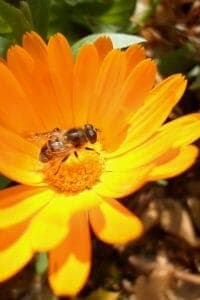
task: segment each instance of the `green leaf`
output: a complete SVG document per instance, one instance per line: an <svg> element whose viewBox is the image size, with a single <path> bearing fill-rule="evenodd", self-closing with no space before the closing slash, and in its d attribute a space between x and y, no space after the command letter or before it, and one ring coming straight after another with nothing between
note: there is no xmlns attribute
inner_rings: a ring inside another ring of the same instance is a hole
<svg viewBox="0 0 200 300"><path fill-rule="evenodd" d="M189 89L193 91L200 90L200 75L199 75L190 86Z"/></svg>
<svg viewBox="0 0 200 300"><path fill-rule="evenodd" d="M131 35L122 33L112 33L104 32L106 33L96 34L92 34L85 37L81 39L72 46L73 53L76 55L81 47L86 44L91 43L92 43L98 38L101 36L107 36L111 38L113 45L113 47L118 49L125 48L126 48L133 44L145 42L145 40L141 37L135 35Z"/></svg>
<svg viewBox="0 0 200 300"><path fill-rule="evenodd" d="M196 64L195 59L195 51L192 46L193 45L187 44L179 48L168 52L161 56L159 60L158 67L160 72L165 76L171 75L171 74L180 72L182 73L186 73L190 68Z"/></svg>
<svg viewBox="0 0 200 300"><path fill-rule="evenodd" d="M33 21L32 16L29 5L26 1L20 1L20 9L23 14L27 20L28 20L32 27L33 27Z"/></svg>
<svg viewBox="0 0 200 300"><path fill-rule="evenodd" d="M64 0L66 4L73 6L76 6L77 4L87 2L86 0Z"/></svg>
<svg viewBox="0 0 200 300"><path fill-rule="evenodd" d="M32 28L31 24L29 22L25 17L21 11L17 8L6 2L2 0L0 0L0 15L12 29L14 35L17 41L21 41L21 38L23 34L27 31L30 31Z"/></svg>
<svg viewBox="0 0 200 300"><path fill-rule="evenodd" d="M129 20L134 11L135 7L136 1L130 0L114 0L116 1L111 1L112 4L106 13L102 15L99 19L100 20L106 24L109 23L116 26L120 28L127 26L130 21L131 20Z"/></svg>
<svg viewBox="0 0 200 300"><path fill-rule="evenodd" d="M8 39L4 37L1 37L0 35L0 57L5 57L6 52L10 45L11 45L11 41Z"/></svg>
<svg viewBox="0 0 200 300"><path fill-rule="evenodd" d="M134 11L135 7L136 0L121 0L103 1L97 0L89 5L85 3L80 4L76 6L76 11L79 11L79 21L86 25L91 32L99 32L110 31L114 32L127 31L129 26L131 25L130 19Z"/></svg>
<svg viewBox="0 0 200 300"><path fill-rule="evenodd" d="M2 189L8 186L11 182L9 179L3 176L0 176L0 189Z"/></svg>
<svg viewBox="0 0 200 300"><path fill-rule="evenodd" d="M27 0L32 16L33 24L35 32L36 31L44 38L48 37L47 36L48 27L49 19L49 10L50 0Z"/></svg>
<svg viewBox="0 0 200 300"><path fill-rule="evenodd" d="M48 257L46 253L40 253L36 256L35 263L35 269L37 274L42 274L47 270L48 264Z"/></svg>
<svg viewBox="0 0 200 300"><path fill-rule="evenodd" d="M68 37L68 40L72 43L76 42L77 40L86 35L91 33L112 32L121 32L132 33L131 28L131 23L130 19L134 11L136 0L51 0L50 24L49 33L54 33L57 31L64 33L64 35Z"/></svg>
<svg viewBox="0 0 200 300"><path fill-rule="evenodd" d="M50 8L51 9L50 16L50 32L51 34L59 31L65 34L71 42L75 42L80 38L90 33L93 27L96 23L97 17L103 15L110 7L113 1L97 0L76 0L72 1L68 0L52 0Z"/></svg>
<svg viewBox="0 0 200 300"><path fill-rule="evenodd" d="M12 31L11 27L6 23L4 19L0 16L0 34L10 34Z"/></svg>

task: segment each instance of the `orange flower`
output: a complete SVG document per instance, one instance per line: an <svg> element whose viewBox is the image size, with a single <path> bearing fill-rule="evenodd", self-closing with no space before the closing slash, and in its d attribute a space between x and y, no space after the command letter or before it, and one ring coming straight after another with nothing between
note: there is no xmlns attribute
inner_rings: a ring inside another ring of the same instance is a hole
<svg viewBox="0 0 200 300"><path fill-rule="evenodd" d="M49 252L49 281L55 293L59 295L74 295L82 288L88 277L91 261L91 251L89 225L100 240L109 243L125 243L140 236L142 232L142 222L118 202L114 198L121 198L131 193L149 181L172 177L184 171L195 161L198 151L195 146L189 145L200 136L200 114L191 114L162 125L184 92L186 84L184 77L180 74L171 76L153 88L156 71L155 63L149 59L145 59L143 47L135 44L125 51L113 50L111 41L107 38L100 38L94 44L82 46L75 61L66 39L59 33L51 38L47 46L36 33L28 33L24 35L22 47L14 46L9 49L6 64L0 63L0 125L1 146L0 151L0 171L8 177L22 184L0 191L0 281L6 280L20 270L33 256L36 251ZM68 130L72 128L78 129L84 140L76 145L70 140ZM84 129L86 123L94 126L93 130L97 135L97 141L89 139L91 132Z"/></svg>

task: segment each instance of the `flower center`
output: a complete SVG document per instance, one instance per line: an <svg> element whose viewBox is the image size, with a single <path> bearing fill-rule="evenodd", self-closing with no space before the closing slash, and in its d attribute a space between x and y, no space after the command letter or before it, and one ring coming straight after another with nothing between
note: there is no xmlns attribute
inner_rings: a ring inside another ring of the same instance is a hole
<svg viewBox="0 0 200 300"><path fill-rule="evenodd" d="M50 186L56 190L68 194L74 194L82 191L86 189L90 189L94 184L98 182L101 174L103 170L104 164L100 154L94 150L79 149L77 157L72 153L64 162L59 158L52 159L46 164L44 164L44 170L45 180L48 184Z"/></svg>

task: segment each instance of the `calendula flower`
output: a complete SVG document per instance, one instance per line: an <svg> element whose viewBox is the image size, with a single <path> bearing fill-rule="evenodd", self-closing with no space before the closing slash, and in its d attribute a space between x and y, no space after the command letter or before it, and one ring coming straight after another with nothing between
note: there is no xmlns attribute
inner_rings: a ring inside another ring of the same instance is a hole
<svg viewBox="0 0 200 300"><path fill-rule="evenodd" d="M6 62L0 62L0 134L1 138L0 157L0 172L21 184L0 191L0 281L6 280L20 270L33 256L36 252L49 252L49 283L57 295L73 295L79 292L87 280L91 263L91 247L89 225L99 239L107 243L124 243L139 237L142 232L142 223L135 215L127 210L116 198L121 198L133 192L146 183L155 180L172 177L182 172L192 165L198 153L197 148L190 144L200 136L200 114L194 113L164 124L165 120L184 92L186 84L184 77L179 74L171 76L154 87L156 70L155 63L144 56L144 49L138 45L134 45L123 51L112 49L112 42L106 37L98 39L95 43L86 45L81 48L75 60L67 41L60 33L50 38L48 46L35 32L24 34L22 47L14 46L9 49Z"/></svg>

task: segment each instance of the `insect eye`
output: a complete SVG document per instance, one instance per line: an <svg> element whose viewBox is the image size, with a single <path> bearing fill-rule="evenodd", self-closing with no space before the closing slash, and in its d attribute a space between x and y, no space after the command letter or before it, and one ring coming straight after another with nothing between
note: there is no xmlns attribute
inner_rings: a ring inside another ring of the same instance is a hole
<svg viewBox="0 0 200 300"><path fill-rule="evenodd" d="M95 130L93 129L87 129L86 132L87 137L91 144L92 142L92 144L95 143L97 140L97 134Z"/></svg>
<svg viewBox="0 0 200 300"><path fill-rule="evenodd" d="M92 124L85 124L84 127L85 131L92 130L94 130L94 128Z"/></svg>

